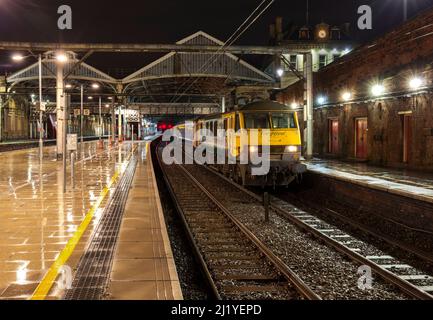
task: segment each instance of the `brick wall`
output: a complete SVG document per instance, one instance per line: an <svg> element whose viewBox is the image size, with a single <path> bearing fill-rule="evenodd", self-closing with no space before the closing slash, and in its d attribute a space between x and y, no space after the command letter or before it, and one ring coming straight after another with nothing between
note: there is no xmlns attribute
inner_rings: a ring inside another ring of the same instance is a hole
<svg viewBox="0 0 433 320"><path fill-rule="evenodd" d="M366 117L368 120L368 153L367 160L374 164L415 168L433 170L433 94L431 90L433 86L433 10L429 10L373 42L357 49L314 75L314 97L323 95L328 98L325 106L315 106L315 136L314 153L327 156L329 147L329 118L339 119L339 151L336 156L343 158L354 158L356 145L355 140L355 118ZM304 99L303 83L299 82L276 94L277 101L289 104L295 101L301 104ZM411 113L412 138L409 147L410 157L408 163L403 163L403 113ZM425 90L415 93L410 91L408 84L410 79L415 76L425 79ZM371 85L378 83L384 84L386 94L379 100L371 96ZM351 91L354 100L347 103L342 102L341 96L344 91ZM299 112L303 127L303 113Z"/></svg>

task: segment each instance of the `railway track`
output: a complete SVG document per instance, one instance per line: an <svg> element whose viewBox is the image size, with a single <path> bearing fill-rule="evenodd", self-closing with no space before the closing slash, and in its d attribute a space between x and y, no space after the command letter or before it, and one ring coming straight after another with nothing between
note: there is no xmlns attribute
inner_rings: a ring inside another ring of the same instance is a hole
<svg viewBox="0 0 433 320"><path fill-rule="evenodd" d="M433 276L426 274L414 267L400 261L396 258L378 250L372 254L368 244L350 235L336 227L297 207L277 197L271 196L271 201L270 208L273 212L286 219L304 231L307 232L357 263L368 266L382 278L400 289L408 295L416 299L429 300L433 299ZM203 166L203 168L224 180L248 196L253 198L259 202L263 201L261 196L246 189L224 176L212 168Z"/></svg>
<svg viewBox="0 0 433 320"><path fill-rule="evenodd" d="M210 193L181 165L166 166L161 162L157 151L158 161L162 169L166 183L185 226L189 238L214 295L218 299L275 299L279 300L298 299L306 299L317 300L321 298L308 286L285 264L251 232L226 208Z"/></svg>

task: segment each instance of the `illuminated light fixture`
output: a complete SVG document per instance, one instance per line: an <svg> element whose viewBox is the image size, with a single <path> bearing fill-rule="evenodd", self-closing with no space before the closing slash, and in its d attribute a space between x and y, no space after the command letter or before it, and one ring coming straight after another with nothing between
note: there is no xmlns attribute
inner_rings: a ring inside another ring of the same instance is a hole
<svg viewBox="0 0 433 320"><path fill-rule="evenodd" d="M322 105L326 102L326 98L323 96L319 96L317 99L317 103L320 105Z"/></svg>
<svg viewBox="0 0 433 320"><path fill-rule="evenodd" d="M66 84L65 87L69 89L73 87L72 86L71 84Z"/></svg>
<svg viewBox="0 0 433 320"><path fill-rule="evenodd" d="M322 29L318 31L318 37L322 39L326 38L327 37L327 33L326 30Z"/></svg>
<svg viewBox="0 0 433 320"><path fill-rule="evenodd" d="M89 100L93 100L93 97L91 96L88 97Z"/></svg>
<svg viewBox="0 0 433 320"><path fill-rule="evenodd" d="M256 146L250 146L249 149L250 153L254 153L258 152L258 147Z"/></svg>
<svg viewBox="0 0 433 320"><path fill-rule="evenodd" d="M105 107L108 108L111 106L108 104L106 104Z"/></svg>
<svg viewBox="0 0 433 320"><path fill-rule="evenodd" d="M285 148L285 152L288 153L294 153L298 152L298 147L296 146L288 146Z"/></svg>
<svg viewBox="0 0 433 320"><path fill-rule="evenodd" d="M68 58L66 54L62 53L57 53L56 56L56 60L59 62L63 63L68 61Z"/></svg>
<svg viewBox="0 0 433 320"><path fill-rule="evenodd" d="M291 105L291 108L294 109L298 108L298 104L295 102L294 101Z"/></svg>
<svg viewBox="0 0 433 320"><path fill-rule="evenodd" d="M113 97L108 97L109 100L113 100Z"/></svg>
<svg viewBox="0 0 433 320"><path fill-rule="evenodd" d="M16 54L12 56L12 60L15 61L21 61L25 58L23 56L19 54Z"/></svg>
<svg viewBox="0 0 433 320"><path fill-rule="evenodd" d="M417 77L413 77L409 82L409 86L412 90L416 90L420 88L423 84L423 79Z"/></svg>
<svg viewBox="0 0 433 320"><path fill-rule="evenodd" d="M95 83L93 83L92 86L93 89L99 89L100 88L99 84Z"/></svg>
<svg viewBox="0 0 433 320"><path fill-rule="evenodd" d="M278 70L276 71L278 76L281 77L283 76L284 72L284 70L282 68L278 68L280 69L276 69Z"/></svg>
<svg viewBox="0 0 433 320"><path fill-rule="evenodd" d="M342 95L342 99L345 101L349 101L352 97L352 94L349 92L344 92Z"/></svg>
<svg viewBox="0 0 433 320"><path fill-rule="evenodd" d="M375 96L381 96L385 91L385 89L383 85L380 84L376 84L372 86L371 91L372 95Z"/></svg>

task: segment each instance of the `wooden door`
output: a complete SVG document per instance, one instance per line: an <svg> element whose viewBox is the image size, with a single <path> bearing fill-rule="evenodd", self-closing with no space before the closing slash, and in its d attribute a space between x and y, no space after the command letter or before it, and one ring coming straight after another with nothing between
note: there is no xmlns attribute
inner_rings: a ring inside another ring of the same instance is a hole
<svg viewBox="0 0 433 320"><path fill-rule="evenodd" d="M338 154L339 150L339 121L335 119L331 119L330 121L329 119L329 153L334 154Z"/></svg>
<svg viewBox="0 0 433 320"><path fill-rule="evenodd" d="M368 123L367 119L363 118L361 119L356 119L355 121L356 137L356 158L361 159L367 159L367 154L368 148L367 150L368 134Z"/></svg>
<svg viewBox="0 0 433 320"><path fill-rule="evenodd" d="M410 162L410 158L412 141L412 115L403 115L403 137L404 141L403 142L403 161L404 163L408 163Z"/></svg>

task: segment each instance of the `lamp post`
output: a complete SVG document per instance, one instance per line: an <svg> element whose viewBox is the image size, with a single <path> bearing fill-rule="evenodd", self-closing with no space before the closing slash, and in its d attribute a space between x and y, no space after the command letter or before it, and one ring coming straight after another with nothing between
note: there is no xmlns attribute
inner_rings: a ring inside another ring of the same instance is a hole
<svg viewBox="0 0 433 320"><path fill-rule="evenodd" d="M83 145L83 126L84 108L84 88L82 84L81 83L80 90L80 140L81 144L80 145L82 151Z"/></svg>
<svg viewBox="0 0 433 320"><path fill-rule="evenodd" d="M101 149L103 147L102 136L102 98L100 95L99 100L99 145Z"/></svg>
<svg viewBox="0 0 433 320"><path fill-rule="evenodd" d="M38 125L39 133L39 158L41 162L43 159L43 116L42 99L43 101L42 94L42 57L40 53L38 58L39 78L39 127Z"/></svg>
<svg viewBox="0 0 433 320"><path fill-rule="evenodd" d="M38 69L39 91L39 123L38 127L39 135L39 158L41 162L43 159L43 116L42 99L43 101L42 94L42 56L40 53L38 56ZM20 62L27 58L31 56L34 57L36 56L32 55L28 56L23 56L19 54L16 54L12 56L12 60L16 62ZM0 141L1 139L1 132L0 134ZM1 111L1 106L0 109ZM1 129L1 124L0 127Z"/></svg>

